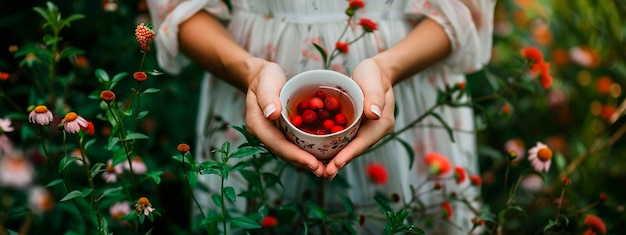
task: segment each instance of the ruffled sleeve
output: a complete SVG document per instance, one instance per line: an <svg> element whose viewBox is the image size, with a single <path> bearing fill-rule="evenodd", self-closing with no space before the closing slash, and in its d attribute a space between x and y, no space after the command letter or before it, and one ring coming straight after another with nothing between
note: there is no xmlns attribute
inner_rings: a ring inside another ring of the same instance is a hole
<svg viewBox="0 0 626 235"><path fill-rule="evenodd" d="M441 65L448 66L452 71L462 73L470 73L478 70L488 63L491 55L493 24L493 20L495 0L410 0L406 9L408 14L419 17L423 16L432 19L442 26L452 43L452 53Z"/></svg>
<svg viewBox="0 0 626 235"><path fill-rule="evenodd" d="M219 0L148 0L149 10L150 10L152 23L156 34L155 43L156 47L157 59L160 67L165 71L172 74L176 74L180 72L182 68L189 64L191 61L179 52L179 47L178 36L179 24L183 22L199 11L203 10L208 12L220 19L225 20L230 19L230 13L226 4Z"/></svg>

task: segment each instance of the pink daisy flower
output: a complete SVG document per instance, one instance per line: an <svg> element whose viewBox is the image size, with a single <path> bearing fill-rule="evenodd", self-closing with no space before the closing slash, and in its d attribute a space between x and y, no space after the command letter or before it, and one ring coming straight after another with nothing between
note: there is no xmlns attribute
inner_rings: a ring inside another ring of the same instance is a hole
<svg viewBox="0 0 626 235"><path fill-rule="evenodd" d="M39 105L32 110L29 115L29 122L36 124L42 125L46 125L53 121L53 115L51 111L48 110L46 106L42 105Z"/></svg>
<svg viewBox="0 0 626 235"><path fill-rule="evenodd" d="M535 170L539 172L544 172L542 171L548 172L551 164L552 152L553 151L544 144L540 142L537 142L537 145L529 150L528 153L529 157L528 158L530 162L531 160L531 164Z"/></svg>
<svg viewBox="0 0 626 235"><path fill-rule="evenodd" d="M62 121L64 125L64 130L69 133L74 134L78 133L82 128L87 128L88 124L87 122L83 117L79 116L74 112L69 112L71 113L67 113Z"/></svg>

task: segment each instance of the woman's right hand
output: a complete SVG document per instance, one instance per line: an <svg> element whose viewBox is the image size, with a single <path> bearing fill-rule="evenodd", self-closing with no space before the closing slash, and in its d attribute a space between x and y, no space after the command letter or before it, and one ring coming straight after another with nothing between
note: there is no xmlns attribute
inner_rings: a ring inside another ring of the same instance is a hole
<svg viewBox="0 0 626 235"><path fill-rule="evenodd" d="M277 119L281 118L282 107L279 96L281 90L286 81L285 74L282 69L278 64L258 58L251 58L246 62L250 67L252 72L248 79L248 87L246 97L246 127L249 132L255 136L272 152L284 160L294 165L310 171L317 176L321 176L325 169L324 164L312 155L287 140L275 123Z"/></svg>

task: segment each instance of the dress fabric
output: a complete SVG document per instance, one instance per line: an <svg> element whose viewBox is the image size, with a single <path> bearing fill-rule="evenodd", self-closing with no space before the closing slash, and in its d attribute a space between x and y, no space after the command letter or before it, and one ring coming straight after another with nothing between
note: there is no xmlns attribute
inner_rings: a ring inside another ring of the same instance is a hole
<svg viewBox="0 0 626 235"><path fill-rule="evenodd" d="M231 10L224 2L215 0L148 0L157 36L155 40L159 65L168 73L175 74L191 62L179 51L177 37L178 25L198 11L207 11L227 23L227 28L241 46L248 50L252 55L275 62L281 66L289 78L303 71L323 68L322 57L312 44L319 44L328 51L332 48L344 29L348 18L344 13L348 1L336 0L231 0ZM396 129L400 129L414 120L435 104L438 89L465 81L465 74L478 70L488 62L491 52L491 38L494 0L370 0L365 2L365 8L358 10L342 41L349 41L361 35L362 29L358 25L358 19L363 17L370 18L378 24L378 30L360 39L350 46L349 52L341 55L332 61L330 69L349 75L359 62L389 48L401 40L409 33L420 18L428 17L439 23L451 40L453 50L450 56L439 63L401 82L393 88L396 102ZM453 166L463 166L469 174L479 174L472 109L443 107L435 110L454 130L454 143L439 121L432 117L428 117L415 127L399 136L410 145L416 156L412 166L405 148L398 141L392 141L377 150L359 157L346 166L338 175L350 184L349 188L336 187L335 191L350 198L357 205L371 205L361 207L357 206L358 213L380 213L373 200L375 193L381 193L388 196L396 192L402 200L411 200L411 186L416 187L430 176L423 159L427 153L434 151L447 156ZM198 115L195 155L199 161L206 160L212 147L220 147L224 141L231 142L231 146L236 146L246 140L234 129L222 128L225 123L241 126L245 122L244 95L223 81L207 73L203 81ZM470 220L474 215L461 204L452 201L454 212L450 223L434 223L429 230L441 234L467 234L471 226ZM310 178L300 171L286 171L282 176L284 191L278 192L278 196L297 198L301 188L295 186ZM367 163L382 163L388 171L388 184L378 185L369 181L365 171ZM442 181L447 191L462 191L470 199L478 195L480 189L470 186L467 180L459 186L452 180ZM357 232L365 234L381 234L384 223L370 222L362 228L356 224ZM219 191L219 177L202 175L198 180L213 192ZM440 205L442 198L438 193L427 193L419 198L428 205ZM237 189L245 189L245 180L235 174L227 182ZM467 4L474 4L479 11L481 25L476 25ZM199 201L208 207L213 204L207 193L199 193ZM432 188L432 181L420 187L422 191ZM438 206L432 206L429 212L436 214L441 210Z"/></svg>

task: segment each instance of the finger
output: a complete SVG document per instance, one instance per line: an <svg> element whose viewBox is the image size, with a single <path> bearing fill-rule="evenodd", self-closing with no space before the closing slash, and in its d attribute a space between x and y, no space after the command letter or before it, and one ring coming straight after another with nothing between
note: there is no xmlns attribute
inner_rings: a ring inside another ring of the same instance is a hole
<svg viewBox="0 0 626 235"><path fill-rule="evenodd" d="M355 138L330 161L326 166L325 172L323 176L328 179L334 178L337 173L351 161L367 150L370 147L383 137L392 132L394 127L393 107L385 110L381 119L377 120L363 120L360 128ZM386 98L390 100L389 105L393 106L393 92L387 92Z"/></svg>
<svg viewBox="0 0 626 235"><path fill-rule="evenodd" d="M251 134L255 135L260 141L264 143L267 148L282 159L292 164L310 171L320 177L324 172L325 168L315 157L288 141L283 134L271 121L264 119L261 111L258 107L258 103L256 100L256 94L250 91L246 97L246 119L247 127Z"/></svg>
<svg viewBox="0 0 626 235"><path fill-rule="evenodd" d="M269 120L275 120L280 117L280 115L282 108L279 97L282 87L286 80L283 70L276 63L271 63L263 68L260 72L258 86L253 88L257 98L258 105L263 111L263 116Z"/></svg>

